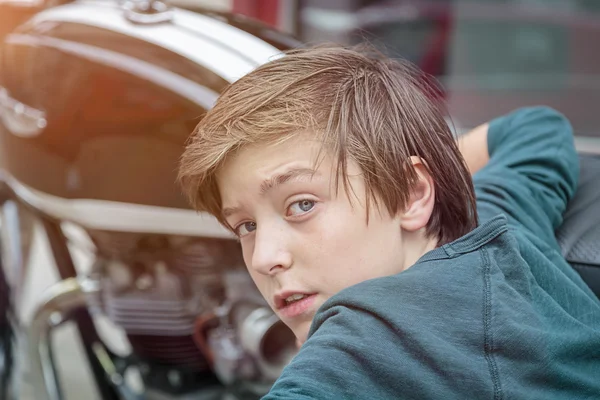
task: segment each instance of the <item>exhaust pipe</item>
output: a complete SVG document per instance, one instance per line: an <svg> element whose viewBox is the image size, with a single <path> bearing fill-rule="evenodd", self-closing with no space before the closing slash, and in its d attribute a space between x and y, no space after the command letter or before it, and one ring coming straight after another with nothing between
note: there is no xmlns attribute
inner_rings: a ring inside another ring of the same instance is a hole
<svg viewBox="0 0 600 400"><path fill-rule="evenodd" d="M267 307L262 307L254 308L248 307L242 310L237 314L241 345L256 361L263 377L270 381L275 381L279 376L284 368L291 360L297 352L295 336L289 328Z"/></svg>
<svg viewBox="0 0 600 400"><path fill-rule="evenodd" d="M87 306L87 296L98 293L99 289L98 283L89 279L80 281L74 277L59 282L49 288L44 295L44 299L37 309L27 331L31 382L35 395L36 400L63 400L53 357L51 343L51 330L69 320L75 311Z"/></svg>
<svg viewBox="0 0 600 400"><path fill-rule="evenodd" d="M278 378L284 368L297 353L295 336L289 328L267 307L249 302L239 301L233 304L225 305L199 320L203 322L196 326L196 342L211 361L215 373L224 384L229 385L237 381L258 381L269 386ZM209 331L205 341L202 332L207 324L216 320L220 324L216 327ZM258 390L264 390L261 384L256 384ZM252 359L250 363L248 357Z"/></svg>

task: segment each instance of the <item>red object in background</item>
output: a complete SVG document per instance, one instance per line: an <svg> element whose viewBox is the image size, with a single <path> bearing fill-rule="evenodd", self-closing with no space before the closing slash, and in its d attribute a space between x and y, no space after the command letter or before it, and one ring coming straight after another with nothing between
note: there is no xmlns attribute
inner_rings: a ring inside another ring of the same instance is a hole
<svg viewBox="0 0 600 400"><path fill-rule="evenodd" d="M233 12L257 19L273 27L278 28L279 16L280 0L234 0L232 8Z"/></svg>

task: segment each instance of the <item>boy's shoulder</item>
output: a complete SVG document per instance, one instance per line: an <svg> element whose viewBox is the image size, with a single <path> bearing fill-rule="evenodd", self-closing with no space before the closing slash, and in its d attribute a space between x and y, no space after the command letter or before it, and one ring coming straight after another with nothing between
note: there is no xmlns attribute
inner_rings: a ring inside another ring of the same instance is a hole
<svg viewBox="0 0 600 400"><path fill-rule="evenodd" d="M311 332L317 330L320 322L326 320L337 307L349 307L355 309L361 309L370 314L376 314L381 318L404 325L403 320L417 318L420 324L431 324L438 325L447 319L448 329L454 330L459 328L457 321L468 321L473 318L480 319L481 314L484 288L487 278L491 273L492 258L497 257L501 253L505 256L518 254L518 247L508 228L506 217L500 215L481 225L459 239L428 252L413 266L399 274L368 280L343 290L328 300L316 315ZM420 329L429 329L425 325Z"/></svg>
<svg viewBox="0 0 600 400"><path fill-rule="evenodd" d="M600 303L590 290L557 250L527 230L511 225L507 217L501 214L485 222L469 233L454 241L428 252L413 266L399 274L365 281L345 289L333 296L322 305L314 320L311 333L315 332L323 322L342 308L362 311L353 314L357 319L368 314L370 318L374 315L401 330L412 329L416 332L439 330L461 337L482 337L485 325L481 315L494 308L497 317L525 321L538 317L536 313L542 308L547 306L545 296L555 298L549 307L562 307L560 311L570 314L572 318L578 319L586 313L600 316Z"/></svg>
<svg viewBox="0 0 600 400"><path fill-rule="evenodd" d="M399 392L411 398L434 398L442 392L449 398L489 397L501 388L500 382L513 382L505 390L517 397L556 398L555 386L540 387L531 384L547 378L549 382L559 382L566 372L587 379L599 372L597 363L591 370L587 361L548 364L542 361L560 354L600 354L600 302L582 288L560 255L543 243L534 243L532 235L510 227L506 216L500 215L485 222L467 235L427 253L414 265L400 274L365 281L341 291L323 304L314 319L308 339L276 385L276 389L297 393L299 381L319 394L302 398L340 398L340 387L353 398L396 398Z"/></svg>

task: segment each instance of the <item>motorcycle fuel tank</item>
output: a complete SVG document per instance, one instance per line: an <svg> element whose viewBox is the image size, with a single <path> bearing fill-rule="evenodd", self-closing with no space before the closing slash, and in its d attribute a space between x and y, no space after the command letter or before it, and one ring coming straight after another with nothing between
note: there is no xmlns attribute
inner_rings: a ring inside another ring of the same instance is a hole
<svg viewBox="0 0 600 400"><path fill-rule="evenodd" d="M188 137L204 113L212 106L219 94L227 85L278 54L287 44L246 31L242 25L206 14L170 7L149 17L115 2L95 2L80 1L43 10L4 37L0 52L0 163L15 185L48 213L62 218L72 216L73 202L66 206L64 200L84 200L87 204L105 202L186 210L187 204L175 182L178 160Z"/></svg>

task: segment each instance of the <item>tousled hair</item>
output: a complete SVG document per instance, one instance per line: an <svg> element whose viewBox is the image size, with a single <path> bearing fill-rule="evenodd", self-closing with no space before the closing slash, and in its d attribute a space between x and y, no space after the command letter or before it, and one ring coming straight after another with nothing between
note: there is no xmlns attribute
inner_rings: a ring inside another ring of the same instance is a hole
<svg viewBox="0 0 600 400"><path fill-rule="evenodd" d="M281 142L303 132L313 132L323 143L322 148L336 159L335 188L340 181L346 190L349 185L347 170L349 160L355 162L361 169L367 190L367 205L384 206L392 216L406 207L413 186L417 179L410 157L419 156L433 178L435 189L435 206L426 228L427 236L437 237L439 245L452 241L472 230L478 223L472 179L439 103L433 100L435 96L424 75L407 62L388 58L368 46L355 47L320 46L293 50L259 67L227 88L197 126L189 140L180 162L179 179L183 189L195 209L211 213L227 227L221 212L221 201L215 175L230 156L248 144Z"/></svg>

